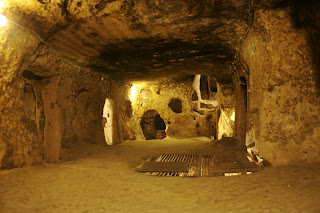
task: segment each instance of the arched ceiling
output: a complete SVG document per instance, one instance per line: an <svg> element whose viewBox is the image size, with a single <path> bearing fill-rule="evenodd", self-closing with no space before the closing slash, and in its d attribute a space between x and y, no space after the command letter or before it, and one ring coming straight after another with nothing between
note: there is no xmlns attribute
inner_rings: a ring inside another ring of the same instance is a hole
<svg viewBox="0 0 320 213"><path fill-rule="evenodd" d="M91 68L96 71L109 74L115 78L142 79L170 76L185 76L199 73L214 75L219 81L229 81L231 77L229 66L240 38L246 30L249 13L249 0L243 0L147 0L42 0L12 1L8 0L11 6L5 10L13 20L14 13L18 11L34 24L25 24L49 41L60 55L78 65Z"/></svg>

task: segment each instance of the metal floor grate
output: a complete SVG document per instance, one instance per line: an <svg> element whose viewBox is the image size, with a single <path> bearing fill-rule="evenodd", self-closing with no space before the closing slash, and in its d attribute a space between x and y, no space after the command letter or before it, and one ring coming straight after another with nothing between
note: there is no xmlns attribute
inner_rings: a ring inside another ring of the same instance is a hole
<svg viewBox="0 0 320 213"><path fill-rule="evenodd" d="M225 176L246 174L258 171L262 169L255 163L248 160L244 152L229 152L227 153L218 153L214 155L201 155L179 154L163 154L159 156L155 156L147 157L147 159L134 170L137 172L142 172L148 175L167 176L187 176L191 177L204 176Z"/></svg>

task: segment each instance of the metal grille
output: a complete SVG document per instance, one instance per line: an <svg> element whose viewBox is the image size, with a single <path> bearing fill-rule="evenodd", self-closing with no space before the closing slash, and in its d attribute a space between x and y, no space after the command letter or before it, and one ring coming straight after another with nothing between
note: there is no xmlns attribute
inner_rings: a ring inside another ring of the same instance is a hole
<svg viewBox="0 0 320 213"><path fill-rule="evenodd" d="M163 154L159 156L155 156L147 157L146 161L138 166L135 171L139 172L143 172L148 175L167 176L187 176L191 177L202 176L223 176L236 175L247 174L253 172L259 171L261 168L255 163L248 160L243 152L232 152L228 153L218 153L215 155L201 155L179 154ZM172 163L176 161L176 164ZM187 172L185 166L187 166Z"/></svg>

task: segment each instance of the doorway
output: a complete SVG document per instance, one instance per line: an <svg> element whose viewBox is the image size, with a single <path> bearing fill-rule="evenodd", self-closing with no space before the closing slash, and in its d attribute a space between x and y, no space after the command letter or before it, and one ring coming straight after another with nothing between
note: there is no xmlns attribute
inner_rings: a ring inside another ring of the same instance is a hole
<svg viewBox="0 0 320 213"><path fill-rule="evenodd" d="M165 133L166 127L165 123L157 111L153 110L147 110L142 117L141 122L140 124L145 138L146 140L157 139L162 139L166 137L166 131Z"/></svg>
<svg viewBox="0 0 320 213"><path fill-rule="evenodd" d="M102 122L104 130L105 140L108 145L113 145L114 143L114 134L113 129L114 131L113 125L114 127L113 116L114 106L112 100L107 98L105 101L105 104L103 110L103 118Z"/></svg>

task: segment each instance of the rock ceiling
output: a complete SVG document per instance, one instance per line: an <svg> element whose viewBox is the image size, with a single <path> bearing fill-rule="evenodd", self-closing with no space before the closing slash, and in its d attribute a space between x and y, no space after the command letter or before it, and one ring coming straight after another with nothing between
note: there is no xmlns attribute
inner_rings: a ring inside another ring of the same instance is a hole
<svg viewBox="0 0 320 213"><path fill-rule="evenodd" d="M150 77L177 76L184 76L198 73L214 75L219 81L227 81L231 79L229 64L233 57L235 50L240 38L246 30L249 11L248 0L153 0L43 0L36 0L20 1L9 1L12 5L4 11L14 20L35 31L49 42L65 58L78 65L91 68L96 71L111 74L114 78L145 79ZM22 14L20 20L13 18L17 13Z"/></svg>

